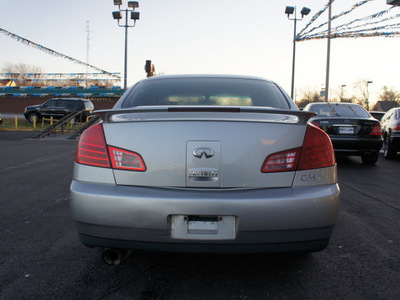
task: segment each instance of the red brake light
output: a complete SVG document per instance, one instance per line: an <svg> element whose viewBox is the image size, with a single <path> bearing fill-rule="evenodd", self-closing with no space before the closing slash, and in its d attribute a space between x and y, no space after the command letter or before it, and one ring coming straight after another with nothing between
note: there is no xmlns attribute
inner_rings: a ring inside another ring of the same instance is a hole
<svg viewBox="0 0 400 300"><path fill-rule="evenodd" d="M319 128L320 128L320 127L317 121L313 121L311 124Z"/></svg>
<svg viewBox="0 0 400 300"><path fill-rule="evenodd" d="M302 148L298 148L287 150L269 155L264 162L261 171L264 173L278 172L313 169L328 167L336 164L333 147L329 136L322 130L314 126L307 126L306 132Z"/></svg>
<svg viewBox="0 0 400 300"><path fill-rule="evenodd" d="M396 125L393 129L393 131L398 132L400 131L400 125Z"/></svg>
<svg viewBox="0 0 400 300"><path fill-rule="evenodd" d="M80 138L77 148L75 160L78 163L88 165L110 168L110 161L107 152L107 148L103 129L102 124L98 124L91 127L84 131Z"/></svg>
<svg viewBox="0 0 400 300"><path fill-rule="evenodd" d="M307 126L305 137L303 143L303 147L301 152L301 156L299 161L298 170L304 170L322 168L332 166L336 164L334 152L333 148L332 143L329 137L325 132L320 129L313 126Z"/></svg>
<svg viewBox="0 0 400 300"><path fill-rule="evenodd" d="M109 147L109 153L111 158L112 166L115 169L119 169L137 171L146 171L146 167L143 160L139 154L133 152L118 148L110 146Z"/></svg>
<svg viewBox="0 0 400 300"><path fill-rule="evenodd" d="M292 171L296 170L297 165L301 150L301 148L293 149L277 153L272 154L267 157L264 162L261 170L263 173L280 172L288 171Z"/></svg>
<svg viewBox="0 0 400 300"><path fill-rule="evenodd" d="M382 134L381 126L380 123L376 123L373 129L370 134L370 135L381 136Z"/></svg>

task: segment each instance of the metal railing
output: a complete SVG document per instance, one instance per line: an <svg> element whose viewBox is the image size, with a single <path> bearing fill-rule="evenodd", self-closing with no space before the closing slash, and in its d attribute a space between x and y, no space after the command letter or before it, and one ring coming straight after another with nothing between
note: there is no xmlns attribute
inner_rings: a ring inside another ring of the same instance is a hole
<svg viewBox="0 0 400 300"><path fill-rule="evenodd" d="M56 122L45 128L40 132L32 137L33 139L37 139L46 137L52 135L50 134L56 135L59 133L63 134L72 132L72 135L68 138L74 139L80 135L83 131L92 125L99 120L99 116L95 115L86 118L84 123L83 121L83 110L80 111L74 112L67 115L60 119ZM79 124L79 123L83 124L77 128L73 128L72 124ZM82 122L76 122L80 120Z"/></svg>

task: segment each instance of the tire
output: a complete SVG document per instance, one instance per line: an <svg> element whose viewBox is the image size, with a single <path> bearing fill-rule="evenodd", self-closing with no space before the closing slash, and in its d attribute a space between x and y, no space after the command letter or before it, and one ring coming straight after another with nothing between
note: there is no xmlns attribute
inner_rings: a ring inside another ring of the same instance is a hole
<svg viewBox="0 0 400 300"><path fill-rule="evenodd" d="M379 152L366 152L362 154L361 157L363 163L368 165L372 165L376 163L379 157Z"/></svg>
<svg viewBox="0 0 400 300"><path fill-rule="evenodd" d="M39 120L39 115L36 113L30 113L28 117L29 122L34 123L34 118L36 118L36 122L40 121Z"/></svg>
<svg viewBox="0 0 400 300"><path fill-rule="evenodd" d="M393 159L396 157L397 153L396 149L394 147L390 141L388 135L386 135L384 141L384 158L387 159Z"/></svg>

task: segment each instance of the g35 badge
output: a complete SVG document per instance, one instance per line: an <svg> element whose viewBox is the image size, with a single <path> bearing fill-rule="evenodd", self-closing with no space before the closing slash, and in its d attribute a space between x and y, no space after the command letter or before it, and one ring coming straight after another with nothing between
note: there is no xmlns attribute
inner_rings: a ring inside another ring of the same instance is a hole
<svg viewBox="0 0 400 300"><path fill-rule="evenodd" d="M303 175L300 177L301 181L305 182L316 181L317 179L316 174L307 174Z"/></svg>

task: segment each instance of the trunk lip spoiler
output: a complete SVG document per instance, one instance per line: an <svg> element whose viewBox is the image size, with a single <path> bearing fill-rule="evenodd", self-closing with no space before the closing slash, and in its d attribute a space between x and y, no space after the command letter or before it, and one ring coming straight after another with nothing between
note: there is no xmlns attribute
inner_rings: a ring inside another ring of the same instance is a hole
<svg viewBox="0 0 400 300"><path fill-rule="evenodd" d="M111 116L120 114L143 113L147 113L168 112L172 113L177 112L207 112L248 113L275 114L292 115L298 117L298 124L306 124L309 119L317 115L315 112L295 110L285 109L279 109L264 107L252 107L248 106L244 107L224 106L173 106L175 107L167 106L139 106L134 108L118 109L107 109L94 111L95 114L99 115L103 122L108 123L113 123Z"/></svg>

